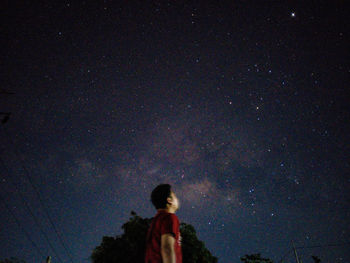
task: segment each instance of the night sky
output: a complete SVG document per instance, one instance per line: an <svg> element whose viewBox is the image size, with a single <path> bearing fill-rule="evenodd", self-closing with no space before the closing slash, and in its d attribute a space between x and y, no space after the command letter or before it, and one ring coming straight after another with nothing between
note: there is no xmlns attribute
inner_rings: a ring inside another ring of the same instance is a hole
<svg viewBox="0 0 350 263"><path fill-rule="evenodd" d="M350 249L349 100L349 12L344 1L256 1L7 1L1 4L1 62L0 113L11 112L9 120L0 126L0 194L0 258L18 257L29 263L42 262L50 254L53 262L88 262L93 249L100 244L103 236L122 235L121 225L129 220L132 209L142 217L152 218L156 212L150 201L150 192L159 183L170 183L182 204L177 214L180 220L195 227L198 237L221 263L240 262L239 257L257 252L278 262L284 255L286 262L295 262L291 248L293 240L304 263L312 263L311 255L319 256L323 262L350 262Z"/></svg>

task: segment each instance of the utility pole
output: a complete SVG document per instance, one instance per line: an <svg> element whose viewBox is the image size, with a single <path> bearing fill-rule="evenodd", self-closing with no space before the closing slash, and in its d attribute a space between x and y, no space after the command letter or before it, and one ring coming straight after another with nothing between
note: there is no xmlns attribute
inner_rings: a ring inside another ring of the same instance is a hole
<svg viewBox="0 0 350 263"><path fill-rule="evenodd" d="M296 248L295 248L293 240L292 239L292 243L294 252L296 258L296 262L299 263L300 263L297 253Z"/></svg>

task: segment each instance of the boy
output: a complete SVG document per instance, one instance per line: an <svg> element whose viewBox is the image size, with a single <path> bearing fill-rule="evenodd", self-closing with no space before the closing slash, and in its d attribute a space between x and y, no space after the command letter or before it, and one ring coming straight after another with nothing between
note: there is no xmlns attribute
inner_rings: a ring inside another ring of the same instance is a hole
<svg viewBox="0 0 350 263"><path fill-rule="evenodd" d="M182 263L181 238L179 225L180 225L178 217L174 214L179 208L179 201L169 184L160 184L151 192L151 201L157 210L157 213L153 219L151 224L148 230L146 242L146 248L145 263Z"/></svg>

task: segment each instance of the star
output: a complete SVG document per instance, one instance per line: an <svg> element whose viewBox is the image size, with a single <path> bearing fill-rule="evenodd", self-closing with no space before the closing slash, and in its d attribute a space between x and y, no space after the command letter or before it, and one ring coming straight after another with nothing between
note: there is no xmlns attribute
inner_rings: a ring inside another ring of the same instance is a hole
<svg viewBox="0 0 350 263"><path fill-rule="evenodd" d="M296 17L296 13L295 12L291 12L291 16L292 18Z"/></svg>

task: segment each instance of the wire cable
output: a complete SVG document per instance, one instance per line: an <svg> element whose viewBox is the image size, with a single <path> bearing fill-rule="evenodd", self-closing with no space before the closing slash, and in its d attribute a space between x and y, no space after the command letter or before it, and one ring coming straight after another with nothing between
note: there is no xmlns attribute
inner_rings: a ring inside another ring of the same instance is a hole
<svg viewBox="0 0 350 263"><path fill-rule="evenodd" d="M303 246L295 247L295 249L313 248L317 248L330 247L336 247L341 246L350 245L350 242L344 242L346 243L332 244L321 245L307 246ZM293 252L292 248L291 250L290 248L289 251L285 253L282 257L278 262L281 263L282 261L289 253Z"/></svg>
<svg viewBox="0 0 350 263"><path fill-rule="evenodd" d="M59 240L67 254L69 258L71 263L73 263L72 256L64 242L55 225L49 214L48 210L43 201L41 197L40 193L38 189L30 177L28 169L24 166L24 161L21 157L17 151L14 143L12 139L7 132L7 131L3 126L3 129L5 133L13 147L14 152L21 164L23 170L24 170L26 177L30 183L34 190L37 196L39 201L43 208L47 217L55 232L58 237Z"/></svg>
<svg viewBox="0 0 350 263"><path fill-rule="evenodd" d="M41 252L39 248L31 238L29 234L27 232L22 226L20 222L17 218L16 216L10 208L3 197L2 197L0 193L0 199L4 204L6 208L15 220L17 224L25 234L28 239L33 246L42 257L42 258L46 258L45 257L42 252Z"/></svg>
<svg viewBox="0 0 350 263"><path fill-rule="evenodd" d="M350 245L350 242L346 242L344 243L334 244L320 245L308 246L304 246L296 247L296 249L310 248L314 248L329 247L336 247L341 246Z"/></svg>
<svg viewBox="0 0 350 263"><path fill-rule="evenodd" d="M28 143L30 142L30 141L27 136L23 133L22 132L21 137L25 139L23 140ZM89 247L81 240L80 239L80 244L86 248L87 250L91 250L91 247ZM47 155L48 155L48 153L46 149L44 149ZM62 129L64 129L65 126L64 125Z"/></svg>
<svg viewBox="0 0 350 263"><path fill-rule="evenodd" d="M39 221L32 211L28 204L28 203L23 195L19 190L18 192L20 197L23 203L33 218L35 223L39 229L41 233L45 238L50 247L56 256L59 262L63 262L62 261L58 254L52 245L47 235L43 230L41 225L39 222ZM0 164L4 167L8 174L9 174L9 170L5 164L1 157L0 159ZM16 190L17 190L17 188L15 184L11 181L11 183Z"/></svg>

